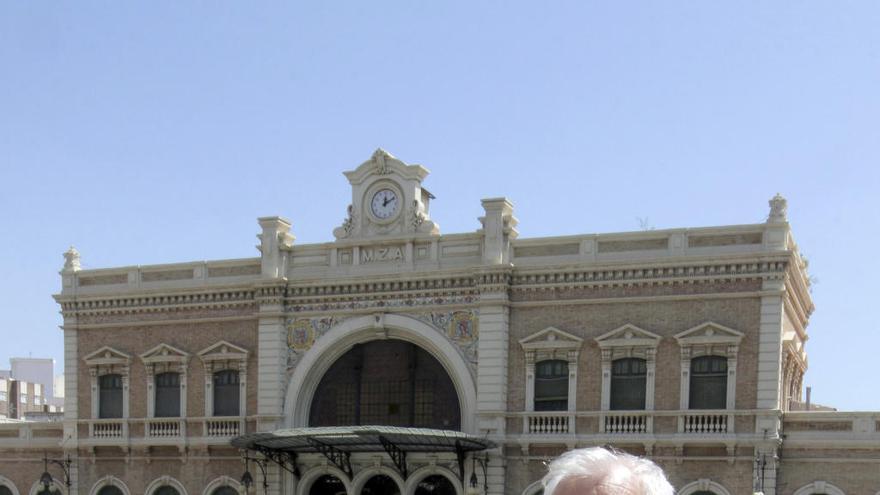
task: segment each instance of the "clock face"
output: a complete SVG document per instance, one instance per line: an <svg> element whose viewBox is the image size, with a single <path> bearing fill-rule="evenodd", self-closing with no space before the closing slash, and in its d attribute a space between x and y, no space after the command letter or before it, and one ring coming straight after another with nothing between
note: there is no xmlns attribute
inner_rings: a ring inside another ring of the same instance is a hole
<svg viewBox="0 0 880 495"><path fill-rule="evenodd" d="M399 199L397 193L393 190L388 188L384 188L377 191L373 196L371 202L371 211L375 217L381 220L391 219L396 214L399 209Z"/></svg>

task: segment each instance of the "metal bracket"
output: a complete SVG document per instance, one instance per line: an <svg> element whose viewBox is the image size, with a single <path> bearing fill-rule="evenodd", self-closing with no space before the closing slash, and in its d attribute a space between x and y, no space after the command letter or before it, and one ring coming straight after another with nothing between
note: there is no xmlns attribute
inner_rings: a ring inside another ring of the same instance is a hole
<svg viewBox="0 0 880 495"><path fill-rule="evenodd" d="M286 471L292 474L298 478L300 477L300 472L297 463L297 454L295 453L283 451L279 451L263 447L258 447L256 450L262 454L266 458L272 461Z"/></svg>
<svg viewBox="0 0 880 495"><path fill-rule="evenodd" d="M465 482L464 479L464 467L466 452L461 445L460 441L456 440L455 445L455 450L457 458L459 471L459 478L463 487Z"/></svg>
<svg viewBox="0 0 880 495"><path fill-rule="evenodd" d="M406 451L402 450L395 444L380 434L379 439L384 449L395 465L398 471L401 475L404 481L408 478L406 458Z"/></svg>
<svg viewBox="0 0 880 495"><path fill-rule="evenodd" d="M350 481L353 477L353 473L350 460L350 453L339 449L331 445L319 441L311 437L307 437L307 441L311 446L315 448L331 462L348 476Z"/></svg>

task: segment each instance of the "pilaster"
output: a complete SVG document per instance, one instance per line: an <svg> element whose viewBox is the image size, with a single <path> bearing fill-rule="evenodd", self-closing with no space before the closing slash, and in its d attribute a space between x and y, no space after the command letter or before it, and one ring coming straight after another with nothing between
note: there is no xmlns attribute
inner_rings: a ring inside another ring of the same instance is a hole
<svg viewBox="0 0 880 495"><path fill-rule="evenodd" d="M763 291L772 293L761 297L759 332L757 388L757 399L756 408L761 409L781 409L780 395L782 362L783 300L783 280L765 280L762 287Z"/></svg>

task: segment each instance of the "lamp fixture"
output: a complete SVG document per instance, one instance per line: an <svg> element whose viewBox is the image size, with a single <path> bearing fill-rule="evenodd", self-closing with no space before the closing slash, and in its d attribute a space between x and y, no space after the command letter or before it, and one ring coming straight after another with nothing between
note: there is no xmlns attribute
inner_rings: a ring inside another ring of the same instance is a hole
<svg viewBox="0 0 880 495"><path fill-rule="evenodd" d="M46 453L44 451L44 470L40 477L39 483L42 484L45 490L50 490L50 488L54 486L55 480L49 472L48 469L49 464L53 464L58 466L62 469L64 476L64 482L67 488L71 488L70 470L72 463L69 455L64 459L60 460L56 459L49 459Z"/></svg>

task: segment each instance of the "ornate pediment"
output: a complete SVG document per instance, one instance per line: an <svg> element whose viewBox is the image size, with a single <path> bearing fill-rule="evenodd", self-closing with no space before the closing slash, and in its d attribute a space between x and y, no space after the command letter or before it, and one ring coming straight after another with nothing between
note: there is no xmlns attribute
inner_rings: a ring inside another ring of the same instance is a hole
<svg viewBox="0 0 880 495"><path fill-rule="evenodd" d="M169 363L174 362L179 363L183 363L187 362L190 356L188 353L164 343L156 346L139 356L145 364L157 363Z"/></svg>
<svg viewBox="0 0 880 495"><path fill-rule="evenodd" d="M354 170L344 173L352 186L352 200L347 210L348 214L341 226L334 230L334 236L338 239L348 239L371 238L387 235L424 234L434 235L439 234L439 226L429 219L429 202L434 196L422 187L422 182L430 172L420 165L408 165L381 148L376 150L370 158Z"/></svg>
<svg viewBox="0 0 880 495"><path fill-rule="evenodd" d="M674 336L681 346L704 345L719 345L723 344L734 345L738 345L742 339L744 333L710 321L699 325L679 333Z"/></svg>
<svg viewBox="0 0 880 495"><path fill-rule="evenodd" d="M127 366L130 362L130 356L123 352L112 348L108 346L104 346L84 357L84 360L88 366L107 366L120 365Z"/></svg>
<svg viewBox="0 0 880 495"><path fill-rule="evenodd" d="M625 347L656 347L661 340L661 336L631 324L626 324L599 336L595 338L600 348Z"/></svg>
<svg viewBox="0 0 880 495"><path fill-rule="evenodd" d="M240 347L223 340L218 342L198 352L199 358L203 361L232 360L246 360L248 355L248 351Z"/></svg>
<svg viewBox="0 0 880 495"><path fill-rule="evenodd" d="M583 339L553 327L549 327L520 340L519 342L524 350L545 349L579 349L583 343Z"/></svg>

